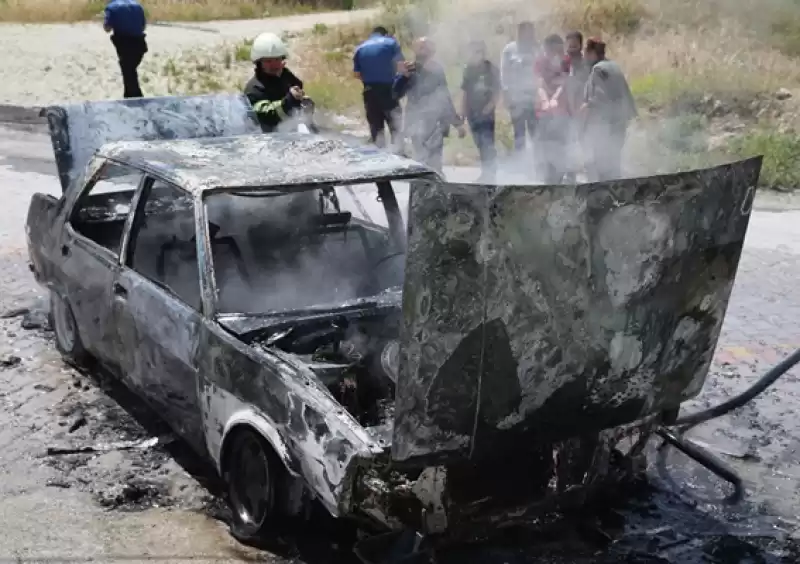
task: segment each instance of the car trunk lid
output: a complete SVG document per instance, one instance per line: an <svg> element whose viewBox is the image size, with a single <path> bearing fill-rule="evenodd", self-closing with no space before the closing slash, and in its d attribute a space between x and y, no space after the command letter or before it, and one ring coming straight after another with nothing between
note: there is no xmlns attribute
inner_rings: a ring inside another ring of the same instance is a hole
<svg viewBox="0 0 800 564"><path fill-rule="evenodd" d="M761 164L760 157L714 168L670 175L570 186L518 186L417 183L410 189L409 236L403 304L404 318L392 448L393 459L431 464L486 457L527 444L561 440L628 423L678 406L701 390L714 352L737 269Z"/></svg>
<svg viewBox="0 0 800 564"><path fill-rule="evenodd" d="M248 100L244 95L221 94L217 95L164 97L85 102L47 107L43 112L47 119L62 191L66 191L70 185L81 173L97 150L106 143L120 141L181 139L243 135L261 132Z"/></svg>

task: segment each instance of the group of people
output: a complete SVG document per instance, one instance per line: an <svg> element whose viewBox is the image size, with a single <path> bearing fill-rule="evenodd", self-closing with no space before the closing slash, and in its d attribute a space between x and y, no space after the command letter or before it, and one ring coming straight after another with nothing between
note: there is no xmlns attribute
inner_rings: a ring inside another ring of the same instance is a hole
<svg viewBox="0 0 800 564"><path fill-rule="evenodd" d="M574 180L579 171L585 171L590 182L621 177L621 157L629 122L637 115L635 103L620 67L606 57L606 44L597 38L585 42L580 32L548 36L539 45L532 22L519 23L516 38L503 49L499 66L490 61L484 41L470 41L461 83L462 93L458 110L452 98L443 66L436 61L436 48L431 38L419 37L412 43L413 61L406 60L398 41L383 27L376 27L368 38L356 48L353 58L355 76L363 83L363 101L372 141L380 146L387 146L385 131L389 131L391 149L401 152L406 138L410 140L414 158L442 171L444 141L453 128L463 138L468 128L479 151L484 178L492 179L497 171L496 112L501 102L510 114L516 154L525 154L530 139L534 159L520 158L523 164L534 163L536 175L548 184ZM301 110L306 100L303 82L286 67L288 48L280 37L272 33L261 33L250 48L255 73L244 88L264 131L274 131L283 119ZM111 33L122 73L125 98L142 96L136 70L148 48L145 39L145 14L137 0L109 0L105 12L104 28Z"/></svg>
<svg viewBox="0 0 800 564"><path fill-rule="evenodd" d="M584 170L591 181L620 178L622 153L628 124L638 114L630 89L620 67L606 57L606 44L598 39L585 40L580 32L572 31L564 38L556 34L547 36L539 45L532 22L519 23L516 39L503 48L499 68L489 59L485 42L478 40L469 42L461 86L461 101L458 111L450 94L444 69L435 59L435 46L429 38L421 37L412 42L414 61L406 61L398 42L382 27L375 28L371 36L355 50L354 71L363 84L363 98L372 141L385 147L385 129L389 130L391 148L399 150L405 138L410 139L414 158L438 170L442 168L444 139L453 128L463 138L468 126L480 154L484 178L491 179L496 173L496 112L501 101L509 112L513 130L515 152L525 153L530 139L537 175L546 183L557 183L574 180L579 171ZM401 108L403 97L407 103Z"/></svg>

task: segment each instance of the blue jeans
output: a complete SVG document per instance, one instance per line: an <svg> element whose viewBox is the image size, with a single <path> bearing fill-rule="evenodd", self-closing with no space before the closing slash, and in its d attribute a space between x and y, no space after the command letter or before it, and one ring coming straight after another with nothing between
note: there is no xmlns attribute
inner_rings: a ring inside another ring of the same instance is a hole
<svg viewBox="0 0 800 564"><path fill-rule="evenodd" d="M494 114L489 116L469 117L468 122L474 141L478 149L480 157L482 171L484 175L493 175L496 170L496 160L497 156L495 140L495 119Z"/></svg>

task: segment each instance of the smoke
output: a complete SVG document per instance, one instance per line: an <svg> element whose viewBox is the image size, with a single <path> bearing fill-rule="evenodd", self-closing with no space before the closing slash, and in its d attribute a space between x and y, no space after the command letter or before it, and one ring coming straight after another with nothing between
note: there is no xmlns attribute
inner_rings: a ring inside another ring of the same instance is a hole
<svg viewBox="0 0 800 564"><path fill-rule="evenodd" d="M220 312L260 313L298 309L320 305L335 304L370 295L372 288L370 262L361 233L354 229L320 226L320 189L274 196L223 194L210 195L207 200L208 220L220 228L212 247ZM370 217L376 224L386 223L373 204L378 190L373 184L348 188L335 188L342 212L351 212L355 218L363 217L364 206L370 207ZM223 244L224 237L233 237L242 256L240 261L230 246ZM336 212L334 205L325 198L326 213Z"/></svg>
<svg viewBox="0 0 800 564"><path fill-rule="evenodd" d="M782 41L775 30L781 14L791 9L800 23L800 11L793 0L770 0L766 3L744 0L734 2L667 0L546 0L534 3L517 0L503 0L492 3L474 0L443 0L412 3L403 13L399 28L413 36L425 35L433 39L437 47L436 59L449 71L448 78L458 108L461 72L455 72L466 64L466 46L471 40L484 39L492 62L499 66L501 49L515 37L517 23L524 20L535 22L538 42L551 33L563 35L577 28L586 37L599 34L608 42L609 58L619 63L630 84L633 77L652 77L652 83L643 87L667 99L654 117L647 114L651 104L640 104L640 118L630 125L622 159L622 177L648 176L719 163L726 155L712 151L731 131L744 126L731 101L757 88L777 90L779 85L758 84L766 79L789 81L798 78L796 61L779 52L788 42ZM497 111L498 158L496 164L499 182L546 184L548 179L536 162L543 153L562 154L584 170L591 146L602 148L607 141L604 134L579 129L570 133L570 140L559 148L548 147L548 133L542 129L539 141L528 140L534 152L515 156L508 146L511 137L506 117L508 111L502 101ZM686 89L687 104L675 104L673 91ZM443 110L443 105L428 104L428 112ZM751 95L743 105L754 103Z"/></svg>

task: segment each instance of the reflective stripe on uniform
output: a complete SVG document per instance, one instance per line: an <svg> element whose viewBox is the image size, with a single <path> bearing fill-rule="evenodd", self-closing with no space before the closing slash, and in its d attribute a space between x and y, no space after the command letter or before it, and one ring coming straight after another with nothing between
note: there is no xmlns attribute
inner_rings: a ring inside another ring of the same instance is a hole
<svg viewBox="0 0 800 564"><path fill-rule="evenodd" d="M282 118L288 117L283 108L282 100L273 101L267 100L261 100L252 105L255 113L264 115L275 114Z"/></svg>

